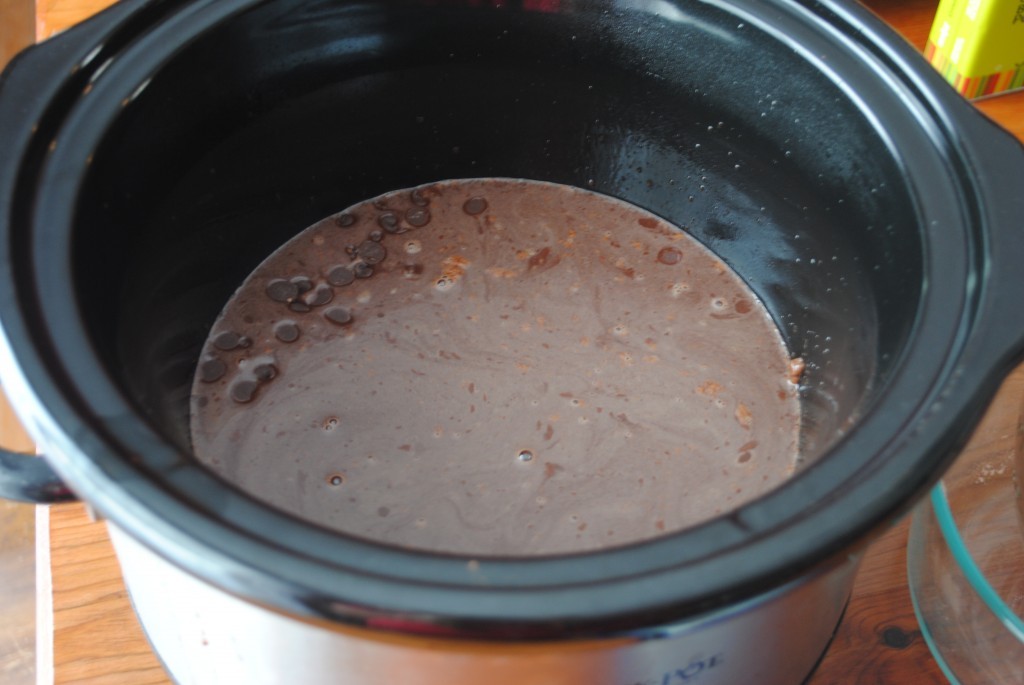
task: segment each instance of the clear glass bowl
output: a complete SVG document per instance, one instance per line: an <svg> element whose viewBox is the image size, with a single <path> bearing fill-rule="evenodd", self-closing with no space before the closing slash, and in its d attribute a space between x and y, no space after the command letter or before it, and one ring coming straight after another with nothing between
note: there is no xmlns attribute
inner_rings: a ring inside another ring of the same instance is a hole
<svg viewBox="0 0 1024 685"><path fill-rule="evenodd" d="M1024 425L1018 425L1015 446L1000 450L997 443L961 456L940 484L915 508L908 547L908 573L912 600L922 633L949 682L967 685L1024 685L1024 497L1021 492L1024 469Z"/></svg>

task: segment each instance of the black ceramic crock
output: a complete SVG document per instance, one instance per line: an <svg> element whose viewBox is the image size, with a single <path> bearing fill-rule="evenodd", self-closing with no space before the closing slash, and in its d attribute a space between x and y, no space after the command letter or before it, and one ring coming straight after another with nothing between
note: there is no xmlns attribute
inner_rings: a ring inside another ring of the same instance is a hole
<svg viewBox="0 0 1024 685"><path fill-rule="evenodd" d="M126 0L84 25L21 55L0 81L0 321L3 335L2 378L58 479L123 531L186 571L240 596L303 616L359 626L401 615L403 630L485 638L586 636L670 622L757 596L853 553L932 485L967 438L994 391L1023 350L1024 148L956 95L910 47L861 6L839 0L395 1ZM535 559L467 559L392 548L320 529L260 504L203 470L188 453L187 398L199 348L220 308L247 273L278 245L313 222L369 196L442 178L520 177L568 184L615 196L655 212L694 235L729 263L765 302L794 353L808 362L803 382L805 467L781 488L721 518L656 540L587 554ZM29 497L61 497L53 481ZM29 462L7 455L8 471Z"/></svg>

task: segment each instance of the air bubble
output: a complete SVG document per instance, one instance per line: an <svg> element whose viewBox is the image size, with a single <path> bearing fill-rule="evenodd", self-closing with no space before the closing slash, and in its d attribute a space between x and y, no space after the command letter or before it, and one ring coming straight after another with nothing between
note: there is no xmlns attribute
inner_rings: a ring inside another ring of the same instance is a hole
<svg viewBox="0 0 1024 685"><path fill-rule="evenodd" d="M528 462L533 460L534 456L533 452L529 450L520 450L517 455L518 460L522 462Z"/></svg>
<svg viewBox="0 0 1024 685"><path fill-rule="evenodd" d="M327 483L332 486L338 487L344 484L345 478L343 474L339 473L332 473L334 474L329 474L326 478Z"/></svg>
<svg viewBox="0 0 1024 685"><path fill-rule="evenodd" d="M354 225L358 218L353 214L346 212L339 215L336 219L336 223L339 227L348 228Z"/></svg>
<svg viewBox="0 0 1024 685"><path fill-rule="evenodd" d="M666 265L673 265L677 264L681 261L683 256L681 251L674 247L669 246L661 249L658 254L657 261Z"/></svg>
<svg viewBox="0 0 1024 685"><path fill-rule="evenodd" d="M336 417L328 417L323 423L323 430L329 432L334 430L339 424L339 419Z"/></svg>

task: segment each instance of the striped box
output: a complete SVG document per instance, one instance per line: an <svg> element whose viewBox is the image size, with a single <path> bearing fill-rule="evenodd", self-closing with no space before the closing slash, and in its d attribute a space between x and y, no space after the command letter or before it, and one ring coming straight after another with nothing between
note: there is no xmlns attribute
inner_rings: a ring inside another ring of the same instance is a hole
<svg viewBox="0 0 1024 685"><path fill-rule="evenodd" d="M924 52L925 56L961 94L969 98L979 98L1024 87L1024 0L941 0Z"/></svg>

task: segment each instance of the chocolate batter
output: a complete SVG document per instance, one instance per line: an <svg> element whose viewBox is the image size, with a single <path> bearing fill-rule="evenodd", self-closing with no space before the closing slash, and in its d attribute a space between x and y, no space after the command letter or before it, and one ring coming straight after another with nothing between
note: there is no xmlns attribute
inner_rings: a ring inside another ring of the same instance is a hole
<svg viewBox="0 0 1024 685"><path fill-rule="evenodd" d="M710 519L775 487L792 473L797 451L799 409L790 360L777 330L755 295L719 259L678 229L644 210L592 192L547 183L504 179L446 181L385 194L315 224L285 244L256 269L226 305L203 350L193 388L191 427L195 454L202 462L259 499L326 527L396 545L464 554L526 556L599 549L659 536Z"/></svg>

